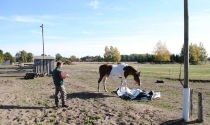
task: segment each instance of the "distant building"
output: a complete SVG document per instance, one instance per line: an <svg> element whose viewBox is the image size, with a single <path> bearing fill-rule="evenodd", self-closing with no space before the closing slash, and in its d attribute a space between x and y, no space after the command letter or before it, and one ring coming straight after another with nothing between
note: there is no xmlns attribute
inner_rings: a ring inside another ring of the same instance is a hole
<svg viewBox="0 0 210 125"><path fill-rule="evenodd" d="M50 56L44 56L44 60L43 61L43 56L34 56L34 62L35 72L38 73L43 73L52 74L52 72L54 68L54 57Z"/></svg>

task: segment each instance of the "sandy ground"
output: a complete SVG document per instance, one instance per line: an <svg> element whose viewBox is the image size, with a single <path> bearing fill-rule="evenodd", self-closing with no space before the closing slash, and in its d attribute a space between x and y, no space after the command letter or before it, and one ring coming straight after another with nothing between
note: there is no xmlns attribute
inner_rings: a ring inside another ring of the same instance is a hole
<svg viewBox="0 0 210 125"><path fill-rule="evenodd" d="M31 125L35 124L40 125L48 125L57 124L62 125L69 124L73 125L76 124L113 125L117 124L124 125L150 125L165 124L170 125L174 124L176 125L183 124L182 115L182 110L181 97L182 89L180 83L169 81L163 84L156 84L154 79L144 78L142 81L143 85L139 87L147 91L153 90L156 92L161 92L161 98L154 99L150 102L126 101L118 97L114 91L119 87L120 80L115 80L109 79L107 82L108 93L104 92L102 84L100 85L101 91L99 94L97 91L97 85L98 75L95 70L88 69L68 68L64 71L70 74L70 77L65 80L65 85L67 92L67 100L68 108L56 108L54 104L54 86L52 81L52 77L42 77L31 80L27 80L23 79L24 74L0 74L0 123L3 125ZM205 113L204 118L205 122L201 124L209 124L209 106ZM138 86L134 84L132 78L128 78L128 87L136 89ZM196 115L193 115L190 123L195 124L194 119L196 119ZM201 90L205 92L208 87L201 87ZM209 95L206 102L208 106ZM210 94L206 91L206 95ZM194 111L196 113L196 106Z"/></svg>

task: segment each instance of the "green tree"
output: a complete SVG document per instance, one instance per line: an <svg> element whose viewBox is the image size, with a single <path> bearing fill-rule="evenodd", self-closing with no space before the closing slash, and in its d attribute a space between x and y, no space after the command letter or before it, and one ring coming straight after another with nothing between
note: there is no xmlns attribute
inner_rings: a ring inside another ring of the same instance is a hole
<svg viewBox="0 0 210 125"><path fill-rule="evenodd" d="M121 58L119 50L115 47L115 48L112 46L111 45L109 49L106 45L105 50L104 57L104 61L109 62L109 61L112 62L118 62L122 59Z"/></svg>
<svg viewBox="0 0 210 125"><path fill-rule="evenodd" d="M192 42L189 46L189 61L191 62L198 63L200 60L200 58L202 55L200 48L196 45L198 44L192 44Z"/></svg>
<svg viewBox="0 0 210 125"><path fill-rule="evenodd" d="M77 61L77 57L75 55L71 55L73 56L70 56L70 59L72 62Z"/></svg>
<svg viewBox="0 0 210 125"><path fill-rule="evenodd" d="M21 60L21 55L20 51L16 53L15 57L17 62L20 62Z"/></svg>
<svg viewBox="0 0 210 125"><path fill-rule="evenodd" d="M33 60L33 55L30 51L27 55L27 62L32 62Z"/></svg>
<svg viewBox="0 0 210 125"><path fill-rule="evenodd" d="M160 61L158 62L165 61L170 61L170 53L167 48L165 44L161 43L161 41L159 41L158 43L157 41L156 47L154 49L154 57L155 61Z"/></svg>
<svg viewBox="0 0 210 125"><path fill-rule="evenodd" d="M105 50L104 57L104 61L108 62L113 60L111 60L111 55L110 50L106 45Z"/></svg>
<svg viewBox="0 0 210 125"><path fill-rule="evenodd" d="M56 61L62 60L62 56L58 53L56 55Z"/></svg>
<svg viewBox="0 0 210 125"><path fill-rule="evenodd" d="M7 51L4 55L4 60L7 61L5 60L10 60L11 64L13 62L13 58L11 54L8 52Z"/></svg>
<svg viewBox="0 0 210 125"><path fill-rule="evenodd" d="M4 61L4 55L2 50L0 50L0 63L3 63Z"/></svg>
<svg viewBox="0 0 210 125"><path fill-rule="evenodd" d="M114 62L120 62L121 58L121 56L119 51L115 46L114 53Z"/></svg>
<svg viewBox="0 0 210 125"><path fill-rule="evenodd" d="M14 57L12 57L12 62L16 62L16 58Z"/></svg>
<svg viewBox="0 0 210 125"><path fill-rule="evenodd" d="M17 52L15 56L16 60L16 61L21 62L27 62L27 52L24 50Z"/></svg>
<svg viewBox="0 0 210 125"><path fill-rule="evenodd" d="M207 63L205 62L209 59L207 59L208 55L205 48L204 47L203 43L201 41L199 44L199 48L201 52L200 61L204 62Z"/></svg>
<svg viewBox="0 0 210 125"><path fill-rule="evenodd" d="M179 61L184 62L184 43L183 46L182 45L180 56L181 60Z"/></svg>
<svg viewBox="0 0 210 125"><path fill-rule="evenodd" d="M21 50L23 51L20 51L21 55L21 62L27 62L27 52L25 50Z"/></svg>

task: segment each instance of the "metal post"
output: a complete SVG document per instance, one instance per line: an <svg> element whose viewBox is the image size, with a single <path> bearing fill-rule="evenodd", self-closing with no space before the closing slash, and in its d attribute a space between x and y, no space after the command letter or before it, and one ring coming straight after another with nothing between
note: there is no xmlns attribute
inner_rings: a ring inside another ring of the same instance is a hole
<svg viewBox="0 0 210 125"><path fill-rule="evenodd" d="M44 54L45 56L44 51L44 38L43 27L44 29L43 25L43 23L40 27L42 28L42 35L43 47L43 74L44 72Z"/></svg>
<svg viewBox="0 0 210 125"><path fill-rule="evenodd" d="M188 83L189 85L189 73L188 75L189 67L189 51L188 34L188 21L189 23L188 18L188 0L184 0L184 82L183 97L183 101L182 116L186 123L187 122L189 121L189 117L190 103L190 89Z"/></svg>

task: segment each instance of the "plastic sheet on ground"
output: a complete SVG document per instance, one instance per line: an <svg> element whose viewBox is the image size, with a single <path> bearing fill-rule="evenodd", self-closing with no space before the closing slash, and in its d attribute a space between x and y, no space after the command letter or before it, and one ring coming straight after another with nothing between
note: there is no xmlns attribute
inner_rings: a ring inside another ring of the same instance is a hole
<svg viewBox="0 0 210 125"><path fill-rule="evenodd" d="M130 99L133 100L146 101L150 101L155 98L159 98L161 97L160 92L154 92L153 90L149 92L147 92L143 90L138 89L134 90L132 90L127 87L127 91L126 92L125 87L121 87L121 91L119 87L117 90L117 92L118 96L122 98L122 99L126 99L126 100Z"/></svg>

